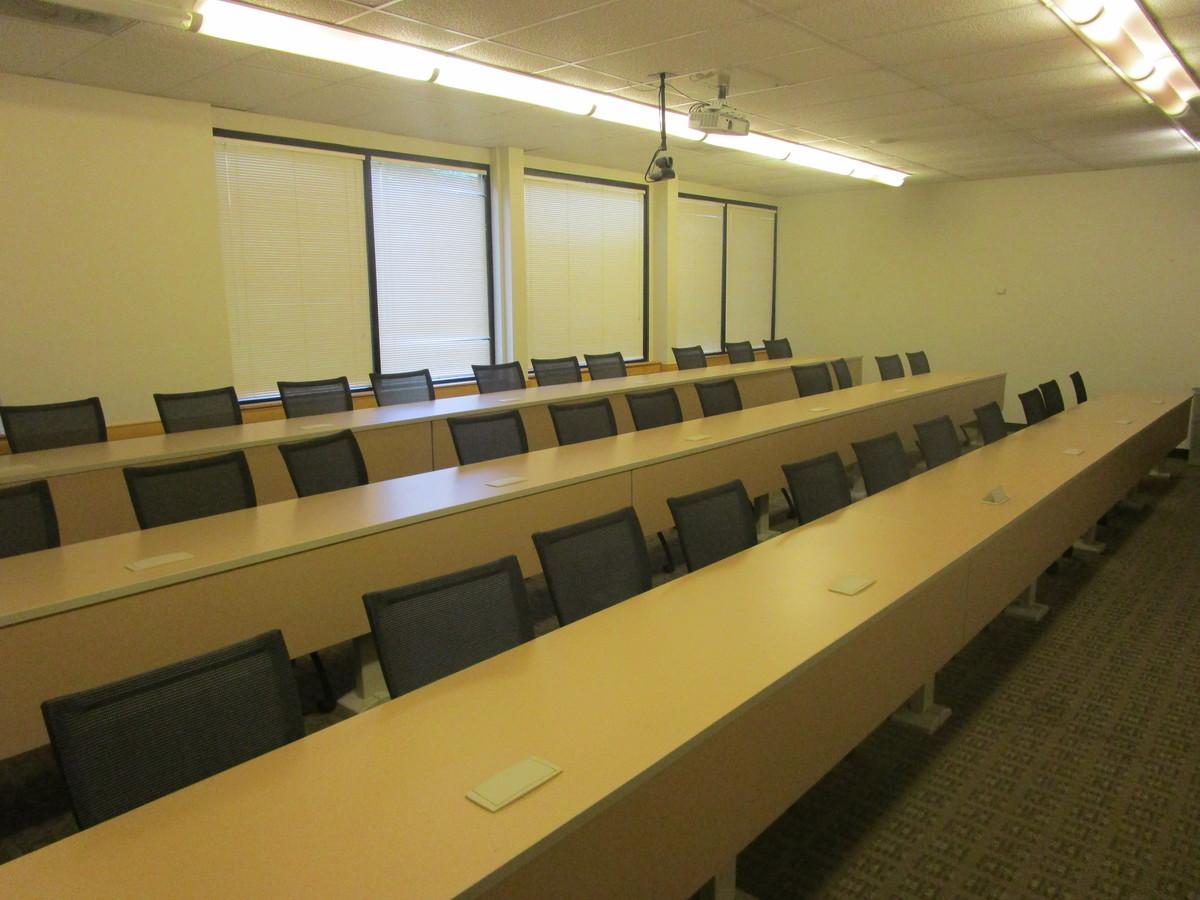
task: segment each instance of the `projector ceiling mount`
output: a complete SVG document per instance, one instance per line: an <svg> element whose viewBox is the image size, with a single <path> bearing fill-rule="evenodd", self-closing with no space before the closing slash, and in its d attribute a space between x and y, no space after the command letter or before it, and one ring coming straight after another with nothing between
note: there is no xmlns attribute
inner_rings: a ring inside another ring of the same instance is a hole
<svg viewBox="0 0 1200 900"><path fill-rule="evenodd" d="M676 178L672 157L666 155L667 147L666 114L666 72L661 72L657 74L659 79L658 96L658 104L660 127L660 143L652 157L644 175L644 181L651 183Z"/></svg>

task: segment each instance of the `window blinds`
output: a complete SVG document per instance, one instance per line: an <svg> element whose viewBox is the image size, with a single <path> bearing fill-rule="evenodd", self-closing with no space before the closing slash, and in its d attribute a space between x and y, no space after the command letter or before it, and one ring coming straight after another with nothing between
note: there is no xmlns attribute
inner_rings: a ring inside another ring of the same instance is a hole
<svg viewBox="0 0 1200 900"><path fill-rule="evenodd" d="M681 264L677 267L676 318L672 346L702 346L706 352L720 352L721 346L722 265L724 250L724 203L680 198L677 238Z"/></svg>
<svg viewBox="0 0 1200 900"><path fill-rule="evenodd" d="M277 380L305 380L348 375L352 383L365 384L372 360L361 157L218 138L215 153L221 239L234 385L242 398L275 394Z"/></svg>
<svg viewBox="0 0 1200 900"><path fill-rule="evenodd" d="M729 204L726 246L726 311L725 334L727 341L751 340L757 347L765 337L771 336L771 327L774 285L775 245L775 210Z"/></svg>
<svg viewBox="0 0 1200 900"><path fill-rule="evenodd" d="M525 182L528 321L527 347L530 357L549 358L620 350L626 359L642 359L644 301L643 256L645 192L639 189L529 176Z"/></svg>
<svg viewBox="0 0 1200 900"><path fill-rule="evenodd" d="M372 158L371 176L380 366L384 373L429 368L435 381L472 376L471 365L492 362L487 234L487 179L479 170L388 159Z"/></svg>

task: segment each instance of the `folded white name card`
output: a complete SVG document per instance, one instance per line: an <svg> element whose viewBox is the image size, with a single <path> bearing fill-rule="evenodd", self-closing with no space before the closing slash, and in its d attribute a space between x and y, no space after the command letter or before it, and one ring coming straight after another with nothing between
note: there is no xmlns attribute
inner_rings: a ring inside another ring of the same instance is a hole
<svg viewBox="0 0 1200 900"><path fill-rule="evenodd" d="M706 440L710 438L710 435L706 434L698 434L685 437L685 440L691 442L696 442Z"/></svg>
<svg viewBox="0 0 1200 900"><path fill-rule="evenodd" d="M1008 501L1009 497L1006 492L1003 486L997 486L982 498L984 503L998 505Z"/></svg>
<svg viewBox="0 0 1200 900"><path fill-rule="evenodd" d="M522 482L526 480L524 477L518 477L515 476L498 479L493 481L486 482L487 486L498 487L502 487Z"/></svg>
<svg viewBox="0 0 1200 900"><path fill-rule="evenodd" d="M1150 401L1154 404L1161 405L1165 404L1165 401L1162 399L1153 399Z"/></svg>
<svg viewBox="0 0 1200 900"><path fill-rule="evenodd" d="M820 412L829 411L830 408L826 406L818 406L810 408L810 411L815 412Z"/></svg>
<svg viewBox="0 0 1200 900"><path fill-rule="evenodd" d="M4 466L0 471L3 473L17 473L22 472L31 471L36 467L32 464L25 463L21 464L17 464Z"/></svg>
<svg viewBox="0 0 1200 900"><path fill-rule="evenodd" d="M894 393L904 393L908 392L909 388L896 388Z"/></svg>
<svg viewBox="0 0 1200 900"><path fill-rule="evenodd" d="M131 571L137 572L193 558L192 554L185 552L176 552L139 560L126 564L125 568Z"/></svg>
<svg viewBox="0 0 1200 900"><path fill-rule="evenodd" d="M516 398L497 398L494 402L502 404L516 402Z"/></svg>
<svg viewBox="0 0 1200 900"><path fill-rule="evenodd" d="M849 596L857 595L875 583L875 579L861 576L844 576L835 581L829 588L830 591Z"/></svg>
<svg viewBox="0 0 1200 900"><path fill-rule="evenodd" d="M561 772L559 767L543 759L536 757L529 757L490 777L467 793L467 798L478 805L494 813L543 784Z"/></svg>
<svg viewBox="0 0 1200 900"><path fill-rule="evenodd" d="M1063 453L1067 455L1076 456L1082 455L1085 451L1079 448L1068 448L1063 450Z"/></svg>
<svg viewBox="0 0 1200 900"><path fill-rule="evenodd" d="M316 431L333 430L338 427L337 425L325 423L316 424L300 425L299 429L303 431Z"/></svg>
<svg viewBox="0 0 1200 900"><path fill-rule="evenodd" d="M1133 420L1129 418L1124 418L1118 419L1116 421L1117 424L1128 425L1132 424Z"/></svg>

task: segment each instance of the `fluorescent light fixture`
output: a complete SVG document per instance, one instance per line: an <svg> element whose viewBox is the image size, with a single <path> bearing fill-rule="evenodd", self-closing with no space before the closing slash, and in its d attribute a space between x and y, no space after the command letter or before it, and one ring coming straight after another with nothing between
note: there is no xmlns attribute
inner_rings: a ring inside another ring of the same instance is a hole
<svg viewBox="0 0 1200 900"><path fill-rule="evenodd" d="M1161 58L1155 64L1157 69L1161 71L1175 90L1186 102L1200 95L1200 88L1183 67L1180 61L1172 55Z"/></svg>
<svg viewBox="0 0 1200 900"><path fill-rule="evenodd" d="M1152 61L1145 56L1125 26L1125 17L1110 7L1106 7L1096 19L1079 27L1079 31L1092 45L1106 56L1113 64L1130 78L1136 80L1146 77L1154 67Z"/></svg>
<svg viewBox="0 0 1200 900"><path fill-rule="evenodd" d="M592 92L557 82L490 66L464 59L445 56L438 59L435 82L444 86L518 101L578 115L589 115L596 108Z"/></svg>
<svg viewBox="0 0 1200 900"><path fill-rule="evenodd" d="M75 8L157 24L170 27L189 28L192 24L193 17L192 12L193 0L62 0L63 4Z"/></svg>
<svg viewBox="0 0 1200 900"><path fill-rule="evenodd" d="M206 35L246 44L359 67L410 79L428 81L436 72L438 56L424 50L356 32L222 0L203 0L197 10L200 16L199 32Z"/></svg>
<svg viewBox="0 0 1200 900"><path fill-rule="evenodd" d="M860 162L856 160L837 154L802 145L795 145L787 158L788 163L840 175L849 176Z"/></svg>
<svg viewBox="0 0 1200 900"><path fill-rule="evenodd" d="M1104 11L1104 4L1096 0L1061 0L1059 5L1064 13L1074 22L1081 25L1096 19Z"/></svg>
<svg viewBox="0 0 1200 900"><path fill-rule="evenodd" d="M850 173L851 177L867 180L895 187L903 186L907 174L868 163L858 163Z"/></svg>
<svg viewBox="0 0 1200 900"><path fill-rule="evenodd" d="M1155 67L1148 76L1136 82L1136 86L1143 95L1169 115L1178 116L1187 110L1187 102L1174 89L1163 74Z"/></svg>
<svg viewBox="0 0 1200 900"><path fill-rule="evenodd" d="M705 143L728 149L739 150L759 156L782 161L787 158L796 146L790 142L756 133L751 133L746 135L736 136L717 134L709 134Z"/></svg>
<svg viewBox="0 0 1200 900"><path fill-rule="evenodd" d="M595 106L591 116L599 120L656 132L660 129L658 110L651 106L611 95L593 94ZM671 136L696 141L706 140L706 134L689 127L687 116L670 111L666 113L667 133Z"/></svg>

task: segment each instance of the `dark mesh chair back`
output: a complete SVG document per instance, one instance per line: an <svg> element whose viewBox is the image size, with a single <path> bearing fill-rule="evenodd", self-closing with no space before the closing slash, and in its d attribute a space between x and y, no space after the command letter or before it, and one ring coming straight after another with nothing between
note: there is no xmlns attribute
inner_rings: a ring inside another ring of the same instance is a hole
<svg viewBox="0 0 1200 900"><path fill-rule="evenodd" d="M782 467L797 514L799 523L805 524L851 504L851 485L844 466L838 453L832 452L804 461L786 465Z"/></svg>
<svg viewBox="0 0 1200 900"><path fill-rule="evenodd" d="M755 517L752 505L741 481L736 480L682 497L669 498L667 502L672 514L689 571L694 571L755 545L757 541Z"/></svg>
<svg viewBox="0 0 1200 900"><path fill-rule="evenodd" d="M784 338L782 339L764 339L764 346L768 359L784 359L793 357L789 339Z"/></svg>
<svg viewBox="0 0 1200 900"><path fill-rule="evenodd" d="M659 390L625 394L636 430L644 430L682 422L682 415L677 396L673 387Z"/></svg>
<svg viewBox="0 0 1200 900"><path fill-rule="evenodd" d="M240 407L235 389L230 386L210 390L182 393L155 393L154 398L164 432L172 433L218 427L241 425L243 421Z"/></svg>
<svg viewBox="0 0 1200 900"><path fill-rule="evenodd" d="M577 357L571 356L562 358L548 359L530 359L538 386L582 382L581 370Z"/></svg>
<svg viewBox="0 0 1200 900"><path fill-rule="evenodd" d="M981 407L973 409L974 411L981 436L985 444L991 444L1005 437L1008 432L1001 408L997 402L993 401Z"/></svg>
<svg viewBox="0 0 1200 900"><path fill-rule="evenodd" d="M913 375L929 374L931 370L925 351L918 351L911 353L906 352L910 373Z"/></svg>
<svg viewBox="0 0 1200 900"><path fill-rule="evenodd" d="M60 546L60 537L56 514L47 481L42 480L12 487L0 488L0 558L8 557Z"/></svg>
<svg viewBox="0 0 1200 900"><path fill-rule="evenodd" d="M402 587L365 594L363 598L381 666L390 695L394 698L492 657L532 639L535 633L520 567L514 555L487 564Z"/></svg>
<svg viewBox="0 0 1200 900"><path fill-rule="evenodd" d="M704 416L712 416L740 410L743 408L738 388L735 379L730 378L713 382L697 382L695 386Z"/></svg>
<svg viewBox="0 0 1200 900"><path fill-rule="evenodd" d="M323 380L296 382L278 382L277 384L286 418L292 418L348 411L354 409L348 378L344 377Z"/></svg>
<svg viewBox="0 0 1200 900"><path fill-rule="evenodd" d="M617 431L613 410L609 398L601 398L597 400L571 404L552 404L548 406L559 445L565 445L579 443L615 435Z"/></svg>
<svg viewBox="0 0 1200 900"><path fill-rule="evenodd" d="M881 380L891 380L905 377L902 363L898 354L876 358Z"/></svg>
<svg viewBox="0 0 1200 900"><path fill-rule="evenodd" d="M703 348L699 345L691 347L683 347L671 348L678 368L682 370L703 368L707 367L707 359Z"/></svg>
<svg viewBox="0 0 1200 900"><path fill-rule="evenodd" d="M627 373L625 362L620 352L600 354L585 354L585 361L592 381L610 378L626 377Z"/></svg>
<svg viewBox="0 0 1200 900"><path fill-rule="evenodd" d="M1065 401L1060 387L1056 380L1051 380L1039 385L1048 416L1052 416L1060 413L1065 410Z"/></svg>
<svg viewBox="0 0 1200 900"><path fill-rule="evenodd" d="M633 509L628 508L546 532L534 533L532 537L560 623L566 625L650 589L651 585L650 561L640 523Z"/></svg>
<svg viewBox="0 0 1200 900"><path fill-rule="evenodd" d="M245 456L241 450L218 456L161 465L125 468L124 476L139 527L145 529L252 507L256 504L255 490Z"/></svg>
<svg viewBox="0 0 1200 900"><path fill-rule="evenodd" d="M838 388L843 389L853 387L853 378L847 362L843 357L832 361L832 367L837 380Z"/></svg>
<svg viewBox="0 0 1200 900"><path fill-rule="evenodd" d="M1018 395L1023 408L1027 425L1032 425L1043 421L1049 416L1040 390L1036 388Z"/></svg>
<svg viewBox="0 0 1200 900"><path fill-rule="evenodd" d="M832 391L833 387L832 380L828 366L822 363L807 365L793 366L792 369L797 388L801 397L814 395Z"/></svg>
<svg viewBox="0 0 1200 900"><path fill-rule="evenodd" d="M357 441L351 429L303 441L280 444L279 449L293 483L298 498L368 484L368 473Z"/></svg>
<svg viewBox="0 0 1200 900"><path fill-rule="evenodd" d="M1080 372L1076 371L1070 374L1070 378L1072 382L1076 396L1077 403L1081 404L1087 401L1088 397L1084 381Z"/></svg>
<svg viewBox="0 0 1200 900"><path fill-rule="evenodd" d="M430 369L423 369L415 371L400 373L371 373L370 378L377 405L381 407L435 400L435 395Z"/></svg>
<svg viewBox="0 0 1200 900"><path fill-rule="evenodd" d="M963 451L955 425L949 416L942 416L929 421L914 425L920 447L928 470L959 457Z"/></svg>
<svg viewBox="0 0 1200 900"><path fill-rule="evenodd" d="M107 432L103 410L98 396L81 400L62 403L20 406L0 406L0 420L12 454L107 441Z"/></svg>
<svg viewBox="0 0 1200 900"><path fill-rule="evenodd" d="M513 390L526 389L526 379L524 370L520 362L514 362L492 365L472 365L473 370L479 393L483 394Z"/></svg>
<svg viewBox="0 0 1200 900"><path fill-rule="evenodd" d="M739 342L726 342L725 349L731 364L754 362L756 359L752 345L750 341L743 341Z"/></svg>
<svg viewBox="0 0 1200 900"><path fill-rule="evenodd" d="M446 422L449 427L460 465L465 465L528 452L527 436L519 410L511 410L499 413L477 416L448 418Z"/></svg>
<svg viewBox="0 0 1200 900"><path fill-rule="evenodd" d="M87 828L303 737L304 729L296 683L280 631L272 631L227 647L97 688L46 701L42 705L43 717L80 826Z"/></svg>
<svg viewBox="0 0 1200 900"><path fill-rule="evenodd" d="M900 437L894 432L870 440L852 443L868 495L876 493L908 479L910 474L906 455Z"/></svg>

